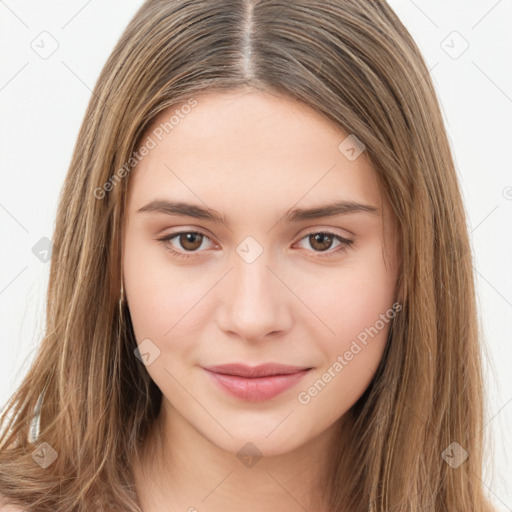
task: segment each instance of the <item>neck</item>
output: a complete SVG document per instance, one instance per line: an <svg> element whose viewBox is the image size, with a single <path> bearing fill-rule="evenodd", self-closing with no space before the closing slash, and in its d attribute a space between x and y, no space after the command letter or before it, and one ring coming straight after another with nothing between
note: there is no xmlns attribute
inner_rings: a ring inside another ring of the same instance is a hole
<svg viewBox="0 0 512 512"><path fill-rule="evenodd" d="M195 429L163 398L161 410L150 435L142 446L140 463L134 465L135 484L140 503L144 512L184 512L226 512L231 511L260 512L264 510L280 510L284 512L304 512L304 510L327 511L329 507L325 500L329 458L332 453L331 448L338 437L339 423L333 424L329 429L307 443L288 453L258 458L245 457L219 448Z"/></svg>

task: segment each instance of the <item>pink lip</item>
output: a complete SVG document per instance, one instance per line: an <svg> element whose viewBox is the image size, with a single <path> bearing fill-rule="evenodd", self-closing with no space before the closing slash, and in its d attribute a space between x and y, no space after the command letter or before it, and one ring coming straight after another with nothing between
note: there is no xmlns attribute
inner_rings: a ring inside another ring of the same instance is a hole
<svg viewBox="0 0 512 512"><path fill-rule="evenodd" d="M247 401L258 402L270 399L280 394L297 383L312 368L289 366L272 363L251 367L240 364L233 364L221 365L203 368L223 390L228 392L236 397Z"/></svg>

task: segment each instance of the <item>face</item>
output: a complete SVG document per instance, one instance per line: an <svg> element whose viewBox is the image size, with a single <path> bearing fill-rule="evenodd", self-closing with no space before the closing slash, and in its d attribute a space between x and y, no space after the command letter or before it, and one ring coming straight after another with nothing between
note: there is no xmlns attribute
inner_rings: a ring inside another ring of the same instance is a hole
<svg viewBox="0 0 512 512"><path fill-rule="evenodd" d="M131 173L123 242L123 275L125 292L140 353L150 375L163 393L163 409L170 420L185 425L222 449L235 453L249 441L265 456L289 452L333 428L367 388L382 357L391 320L398 310L393 309L397 268L395 224L361 145L312 109L294 101L252 90L224 93L203 93L187 104L165 110L155 120L142 141L149 150L140 152L141 160ZM213 368L234 363L239 367ZM268 363L272 365L262 369L253 368Z"/></svg>

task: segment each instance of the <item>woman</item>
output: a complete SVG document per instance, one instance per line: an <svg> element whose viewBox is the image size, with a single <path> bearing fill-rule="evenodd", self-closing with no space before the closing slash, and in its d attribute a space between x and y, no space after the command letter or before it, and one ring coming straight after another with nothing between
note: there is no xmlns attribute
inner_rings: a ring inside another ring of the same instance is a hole
<svg viewBox="0 0 512 512"><path fill-rule="evenodd" d="M46 332L38 356L1 420L5 428L0 441L0 490L6 502L29 511L141 510L246 511L491 511L482 487L483 388L471 256L463 205L437 99L426 66L412 38L386 3L331 0L316 2L148 0L135 14L103 69L90 102L61 195L53 243Z"/></svg>

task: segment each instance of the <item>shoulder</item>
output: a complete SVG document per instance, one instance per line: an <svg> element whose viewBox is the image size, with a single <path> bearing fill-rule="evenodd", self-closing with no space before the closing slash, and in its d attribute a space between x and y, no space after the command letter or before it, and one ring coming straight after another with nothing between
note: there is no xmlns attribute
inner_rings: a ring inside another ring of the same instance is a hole
<svg viewBox="0 0 512 512"><path fill-rule="evenodd" d="M7 504L8 501L7 498L0 494L0 512L23 512L22 508L18 506Z"/></svg>

